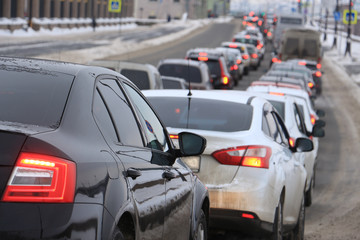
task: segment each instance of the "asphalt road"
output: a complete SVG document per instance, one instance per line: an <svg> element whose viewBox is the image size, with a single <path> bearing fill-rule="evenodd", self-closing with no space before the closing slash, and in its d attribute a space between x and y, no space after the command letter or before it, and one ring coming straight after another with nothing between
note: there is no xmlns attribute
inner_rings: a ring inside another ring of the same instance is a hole
<svg viewBox="0 0 360 240"><path fill-rule="evenodd" d="M360 126L360 116L359 112L360 104L351 93L352 89L358 86L349 84L344 79L340 72L335 70L338 67L324 57L323 64L323 69L326 73L323 77L323 95L316 100L316 107L325 110L326 114L324 118L327 124L325 128L326 136L320 140L313 205L306 209L306 216L305 239L359 239L360 213L360 193L359 162L360 150L359 146ZM232 35L239 30L239 22L219 23L211 25L194 33L190 36L165 45L139 51L124 55L117 55L106 58L139 62L144 63L150 63L156 66L159 61L164 58L184 58L186 50L196 47L218 47L222 41L231 40ZM268 70L270 59L270 45L267 45L268 50L262 63L257 71L251 71L249 76L245 76L236 89L244 90L252 81L256 80ZM223 232L218 235L212 235L210 239L245 239L235 232Z"/></svg>

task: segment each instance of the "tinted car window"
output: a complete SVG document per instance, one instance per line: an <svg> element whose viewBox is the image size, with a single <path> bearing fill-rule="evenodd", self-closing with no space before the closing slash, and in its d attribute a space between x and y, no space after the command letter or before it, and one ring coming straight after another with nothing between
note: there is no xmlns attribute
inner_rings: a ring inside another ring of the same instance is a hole
<svg viewBox="0 0 360 240"><path fill-rule="evenodd" d="M205 130L229 132L249 130L251 124L253 112L253 108L249 105L215 100L193 99L189 100L186 98L166 98L148 97L149 100L156 110L167 127L196 129Z"/></svg>
<svg viewBox="0 0 360 240"><path fill-rule="evenodd" d="M219 62L220 61L214 60L207 60L209 61L205 61L205 62L207 65L209 69L211 74L213 74L217 76L221 76L221 68Z"/></svg>
<svg viewBox="0 0 360 240"><path fill-rule="evenodd" d="M37 70L33 72L29 71L22 71L14 67L4 68L2 67L0 71L0 121L5 121L55 128L59 126L74 77L74 76L69 75L56 72L43 72Z"/></svg>
<svg viewBox="0 0 360 240"><path fill-rule="evenodd" d="M286 41L284 49L285 50L285 54L298 55L299 53L299 39L295 38L288 38Z"/></svg>
<svg viewBox="0 0 360 240"><path fill-rule="evenodd" d="M138 112L138 115L143 126L143 129L145 129L145 133L147 137L147 142L146 146L150 148L159 150L165 152L169 150L169 147L167 142L167 138L165 134L164 129L162 125L156 115L146 101L139 94L136 90L129 86L130 85L124 84L125 88L128 93L135 104L135 107Z"/></svg>
<svg viewBox="0 0 360 240"><path fill-rule="evenodd" d="M200 83L202 82L202 78L201 73L199 69L195 67L186 65L166 64L164 64L159 67L159 71L161 75L166 76L170 76L175 77L182 78L186 80L186 82L189 82L189 78L191 82Z"/></svg>
<svg viewBox="0 0 360 240"><path fill-rule="evenodd" d="M110 113L110 115L114 123L118 138L122 144L136 146L144 146L138 125L131 108L128 102L118 84L116 80L101 80L97 87Z"/></svg>
<svg viewBox="0 0 360 240"><path fill-rule="evenodd" d="M119 140L115 130L114 125L108 110L98 90L95 93L94 98L93 109L93 113L97 123L101 131L107 140L114 142L118 142L121 140Z"/></svg>
<svg viewBox="0 0 360 240"><path fill-rule="evenodd" d="M280 22L280 23L287 24L301 25L302 23L302 19L300 18L291 18L281 17Z"/></svg>
<svg viewBox="0 0 360 240"><path fill-rule="evenodd" d="M182 89L182 86L180 82L179 81L175 81L166 79L161 80L163 81L163 85L164 89Z"/></svg>
<svg viewBox="0 0 360 240"><path fill-rule="evenodd" d="M282 102L271 100L268 101L275 107L275 108L283 119L285 119L285 104Z"/></svg>
<svg viewBox="0 0 360 240"><path fill-rule="evenodd" d="M316 57L317 55L317 41L312 39L305 39L304 42L304 48L302 54L303 57L309 56L312 57Z"/></svg>
<svg viewBox="0 0 360 240"><path fill-rule="evenodd" d="M142 90L146 89L150 89L150 83L148 75L146 71L137 70L127 69L122 69L120 73L130 79L138 88Z"/></svg>

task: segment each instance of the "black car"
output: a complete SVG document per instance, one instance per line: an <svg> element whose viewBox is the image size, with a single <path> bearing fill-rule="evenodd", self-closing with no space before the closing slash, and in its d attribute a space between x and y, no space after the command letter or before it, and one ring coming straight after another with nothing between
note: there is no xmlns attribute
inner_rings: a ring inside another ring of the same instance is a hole
<svg viewBox="0 0 360 240"><path fill-rule="evenodd" d="M0 213L0 239L190 239L206 239L209 209L208 193L205 187L180 158L184 156L196 156L202 153L206 144L205 139L197 135L185 132L180 135L180 149L175 149L164 126L139 90L127 79L118 73L104 68L51 61L0 57Z"/></svg>

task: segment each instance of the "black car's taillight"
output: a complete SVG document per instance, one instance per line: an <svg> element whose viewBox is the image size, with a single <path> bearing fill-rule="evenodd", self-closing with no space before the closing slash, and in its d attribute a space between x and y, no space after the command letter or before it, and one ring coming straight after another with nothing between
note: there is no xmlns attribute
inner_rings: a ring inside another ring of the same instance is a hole
<svg viewBox="0 0 360 240"><path fill-rule="evenodd" d="M76 166L74 162L53 156L31 153L21 153L17 161L7 185L2 198L2 201L9 202L29 202L66 203L73 202L74 198L76 179Z"/></svg>

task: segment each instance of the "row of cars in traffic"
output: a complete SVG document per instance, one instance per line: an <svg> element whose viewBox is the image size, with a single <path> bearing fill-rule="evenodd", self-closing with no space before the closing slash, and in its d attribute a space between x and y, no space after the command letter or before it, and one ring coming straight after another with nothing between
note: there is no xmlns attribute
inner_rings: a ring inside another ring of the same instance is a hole
<svg viewBox="0 0 360 240"><path fill-rule="evenodd" d="M286 236L295 239L304 239L305 206L311 205L315 176L317 151L324 124L319 118L324 113L314 110L314 100L317 94L313 89L313 73L300 61L274 64L268 74L252 84L247 91L232 90L238 80L251 68L256 69L261 58L262 44L259 36L250 44L253 38L249 32L238 33L232 42L225 42L217 49L190 49L184 59L164 59L157 67L116 61L97 61L87 65L31 59L1 57L0 82L0 143L1 166L0 239L207 239L209 228L236 229L251 234L260 234L273 239L281 239ZM169 85L177 89L160 89ZM276 72L287 72L286 77ZM297 72L300 67L304 73ZM173 81L170 85L166 79Z"/></svg>

